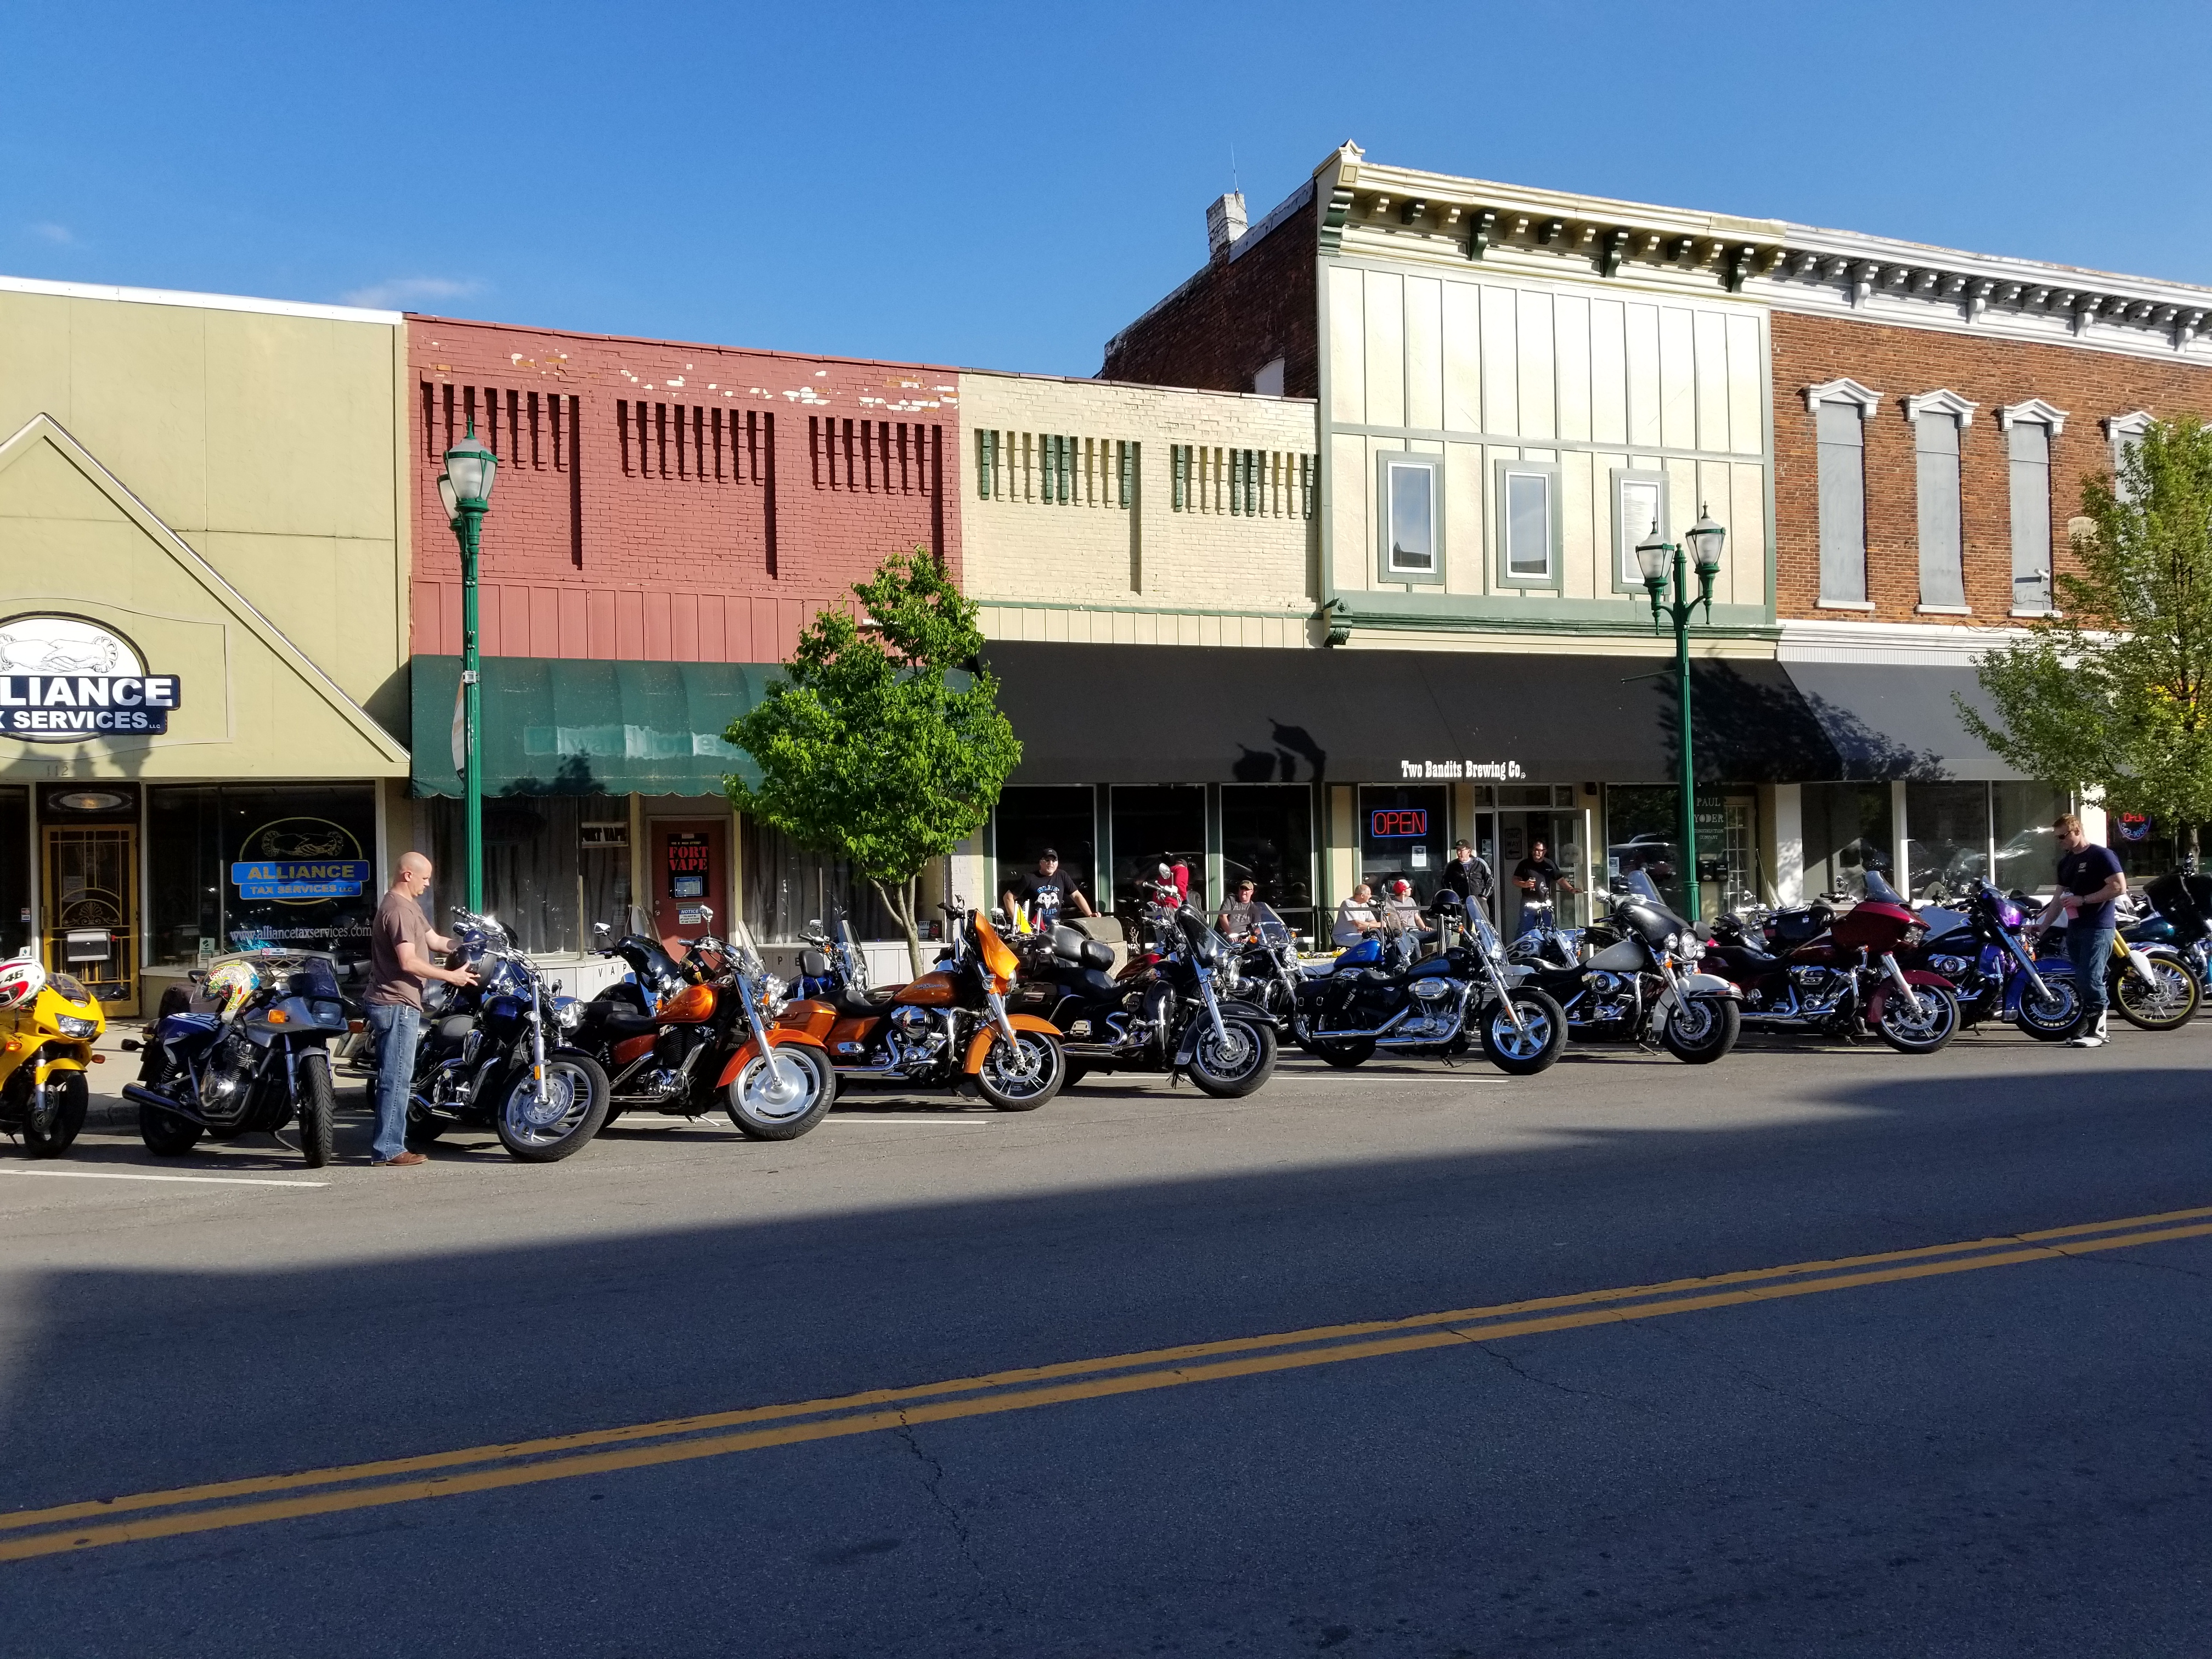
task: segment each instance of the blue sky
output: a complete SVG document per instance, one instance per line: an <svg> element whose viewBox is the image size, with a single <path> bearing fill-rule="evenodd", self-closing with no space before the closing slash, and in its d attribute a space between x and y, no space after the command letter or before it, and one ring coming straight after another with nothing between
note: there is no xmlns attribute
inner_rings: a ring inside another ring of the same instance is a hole
<svg viewBox="0 0 2212 1659"><path fill-rule="evenodd" d="M1238 176L1255 219L1346 137L1381 161L2212 283L2212 190L2203 160L2207 57L2198 4L1460 5L690 5L278 6L0 1L0 270L20 276L375 304L592 331L1076 374L1095 372L1104 339L1203 262L1203 205Z"/></svg>

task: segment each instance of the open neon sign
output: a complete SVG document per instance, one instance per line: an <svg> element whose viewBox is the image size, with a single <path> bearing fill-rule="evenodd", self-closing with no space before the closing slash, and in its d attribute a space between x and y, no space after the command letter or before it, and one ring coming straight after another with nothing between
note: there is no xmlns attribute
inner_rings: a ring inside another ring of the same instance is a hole
<svg viewBox="0 0 2212 1659"><path fill-rule="evenodd" d="M1375 809L1370 814L1370 836L1372 839L1415 838L1425 836L1428 831L1426 810L1415 808Z"/></svg>

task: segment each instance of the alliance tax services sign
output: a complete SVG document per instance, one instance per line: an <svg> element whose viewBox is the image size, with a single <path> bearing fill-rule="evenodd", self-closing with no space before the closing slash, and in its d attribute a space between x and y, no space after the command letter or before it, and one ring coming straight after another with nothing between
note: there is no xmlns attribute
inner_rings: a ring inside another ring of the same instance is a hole
<svg viewBox="0 0 2212 1659"><path fill-rule="evenodd" d="M180 684L177 676L149 674L137 648L122 636L86 618L58 615L21 615L0 622L0 735L35 742L80 742L109 737L159 735L167 732L168 713L180 705Z"/></svg>

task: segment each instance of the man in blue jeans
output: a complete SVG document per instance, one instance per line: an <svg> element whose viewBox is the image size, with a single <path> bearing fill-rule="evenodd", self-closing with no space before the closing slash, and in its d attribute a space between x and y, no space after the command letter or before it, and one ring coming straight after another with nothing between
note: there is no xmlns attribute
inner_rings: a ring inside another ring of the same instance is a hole
<svg viewBox="0 0 2212 1659"><path fill-rule="evenodd" d="M2067 1046L2087 1049L2104 1045L2107 1040L2106 968L2115 933L2114 901L2127 890L2119 859L2110 848L2089 842L2077 817L2068 813L2053 821L2060 853L2056 893L2034 926L2039 934L2063 911L2067 916L2066 947L2074 971L2081 1006L2081 1020Z"/></svg>
<svg viewBox="0 0 2212 1659"><path fill-rule="evenodd" d="M427 857L412 850L402 857L395 879L380 903L372 928L370 945L371 985L367 994L368 1023L377 1048L376 1128L370 1161L377 1166L406 1166L425 1163L425 1156L405 1148L407 1109L422 1014L422 984L428 978L462 986L477 982L472 970L442 969L429 962L430 953L451 951L453 941L430 930L419 901L430 884L434 867Z"/></svg>

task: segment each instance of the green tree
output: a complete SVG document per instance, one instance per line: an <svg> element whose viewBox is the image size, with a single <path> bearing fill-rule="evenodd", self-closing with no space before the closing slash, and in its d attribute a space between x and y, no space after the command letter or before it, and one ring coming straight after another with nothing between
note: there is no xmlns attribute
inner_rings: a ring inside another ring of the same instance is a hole
<svg viewBox="0 0 2212 1659"><path fill-rule="evenodd" d="M726 740L752 756L763 775L756 788L732 776L724 781L732 803L808 849L846 860L867 878L904 931L915 976L923 971L915 907L921 872L981 827L1022 750L996 701L997 682L979 659L985 641L975 625L976 606L963 598L927 551L893 556L854 590L858 610L834 606L817 612L762 702L727 728Z"/></svg>
<svg viewBox="0 0 2212 1659"><path fill-rule="evenodd" d="M2212 427L2192 416L2152 423L2124 456L2118 477L2099 475L2085 482L2072 547L2079 569L2057 575L2058 614L2035 623L2027 638L1988 654L1978 678L1996 709L1991 721L1956 699L1966 726L2023 775L2101 799L2109 811L2142 813L2172 829L2183 860L2195 865L2198 823L2212 818Z"/></svg>

